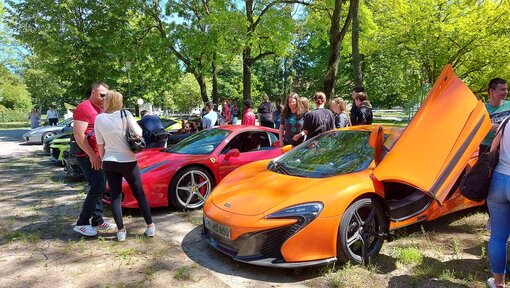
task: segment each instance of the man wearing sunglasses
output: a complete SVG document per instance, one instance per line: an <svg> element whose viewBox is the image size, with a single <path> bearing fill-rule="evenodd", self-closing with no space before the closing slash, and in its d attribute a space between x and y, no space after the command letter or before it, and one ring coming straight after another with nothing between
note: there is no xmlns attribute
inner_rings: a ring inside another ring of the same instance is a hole
<svg viewBox="0 0 510 288"><path fill-rule="evenodd" d="M90 188L84 201L80 215L75 227L74 231L86 236L93 236L97 235L97 230L114 229L116 225L104 221L103 214L102 200L106 184L104 172L101 168L101 160L99 156L96 138L94 132L94 124L96 116L103 111L104 98L108 90L108 85L104 83L93 83L92 90L89 98L78 105L73 114L74 126L73 128L75 141L84 152L76 156L79 165L88 183Z"/></svg>

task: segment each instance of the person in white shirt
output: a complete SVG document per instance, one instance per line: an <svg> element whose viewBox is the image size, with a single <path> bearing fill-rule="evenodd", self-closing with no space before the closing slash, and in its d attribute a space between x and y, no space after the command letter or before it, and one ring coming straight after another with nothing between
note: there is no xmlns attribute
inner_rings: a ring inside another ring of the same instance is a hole
<svg viewBox="0 0 510 288"><path fill-rule="evenodd" d="M104 108L104 113L99 114L95 120L95 130L100 158L102 159L102 164L105 175L109 185L111 196L111 204L113 215L118 229L117 236L118 241L124 241L126 237L127 232L123 224L121 204L122 198L122 178L125 178L131 189L136 199L147 226L145 230L145 234L150 237L155 236L155 227L152 221L151 212L143 190L140 171L135 154L131 151L127 142L126 133L128 128L138 136L142 137L142 130L130 112L126 111L126 117L121 117L123 97L118 91L111 90L106 93Z"/></svg>
<svg viewBox="0 0 510 288"><path fill-rule="evenodd" d="M48 122L50 126L56 126L58 123L58 113L54 108L54 106L50 105L49 104L49 108L47 111L47 116Z"/></svg>
<svg viewBox="0 0 510 288"><path fill-rule="evenodd" d="M218 117L217 113L212 109L214 109L214 105L212 102L208 102L205 104L205 108L206 114L203 118L202 121L202 129L208 129L213 127L216 125Z"/></svg>

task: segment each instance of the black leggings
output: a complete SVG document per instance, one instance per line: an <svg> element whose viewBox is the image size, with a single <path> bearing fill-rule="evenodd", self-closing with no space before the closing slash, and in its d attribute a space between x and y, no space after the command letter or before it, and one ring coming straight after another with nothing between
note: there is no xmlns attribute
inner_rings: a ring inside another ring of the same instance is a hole
<svg viewBox="0 0 510 288"><path fill-rule="evenodd" d="M134 162L123 162L103 161L103 170L105 171L105 175L108 182L111 196L111 206L115 222L119 230L124 228L122 217L121 200L122 202L122 178L125 178L138 204L140 210L147 224L152 224L151 212L143 190L140 171L136 161Z"/></svg>

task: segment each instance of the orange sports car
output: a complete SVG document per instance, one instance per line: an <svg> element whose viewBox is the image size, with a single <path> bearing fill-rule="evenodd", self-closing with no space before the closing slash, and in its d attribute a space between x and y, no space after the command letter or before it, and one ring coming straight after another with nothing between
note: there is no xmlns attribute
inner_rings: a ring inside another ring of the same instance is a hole
<svg viewBox="0 0 510 288"><path fill-rule="evenodd" d="M202 238L213 247L236 260L262 266L287 267L300 267L324 264L336 261L350 261L361 263L378 254L389 231L422 221L433 220L446 214L483 204L468 200L461 195L458 188L461 177L476 161L478 147L492 125L484 105L454 73L451 67L447 65L417 113L405 129L387 128L375 125L344 128L327 132L310 139L283 155L272 160L257 161L241 167L226 177L215 189L205 203Z"/></svg>

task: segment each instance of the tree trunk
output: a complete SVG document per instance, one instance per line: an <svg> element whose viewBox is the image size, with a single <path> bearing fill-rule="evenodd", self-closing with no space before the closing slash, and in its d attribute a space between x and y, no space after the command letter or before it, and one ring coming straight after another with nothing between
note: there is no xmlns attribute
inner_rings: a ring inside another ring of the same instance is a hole
<svg viewBox="0 0 510 288"><path fill-rule="evenodd" d="M250 47L246 47L243 51L243 99L251 99L251 67L252 63L251 54L251 49Z"/></svg>
<svg viewBox="0 0 510 288"><path fill-rule="evenodd" d="M335 84L337 76L338 67L340 59L340 54L341 44L349 26L351 20L352 14L352 4L341 30L340 25L342 5L343 0L335 0L335 5L332 17L331 18L331 25L329 39L330 37L330 48L328 64L327 71L325 75L324 82L324 92L328 100L335 96Z"/></svg>
<svg viewBox="0 0 510 288"><path fill-rule="evenodd" d="M352 9L353 13L352 18L352 57L354 74L355 86L359 87L363 87L363 82L361 65L361 61L359 51L359 0L351 0Z"/></svg>
<svg viewBox="0 0 510 288"><path fill-rule="evenodd" d="M194 73L193 74L198 83L199 84L201 97L204 102L205 103L209 101L207 94L206 83L205 77L203 75L199 75Z"/></svg>
<svg viewBox="0 0 510 288"><path fill-rule="evenodd" d="M213 55L212 70L212 99L213 103L219 103L218 100L218 82L216 66L215 59L216 61L216 54Z"/></svg>

